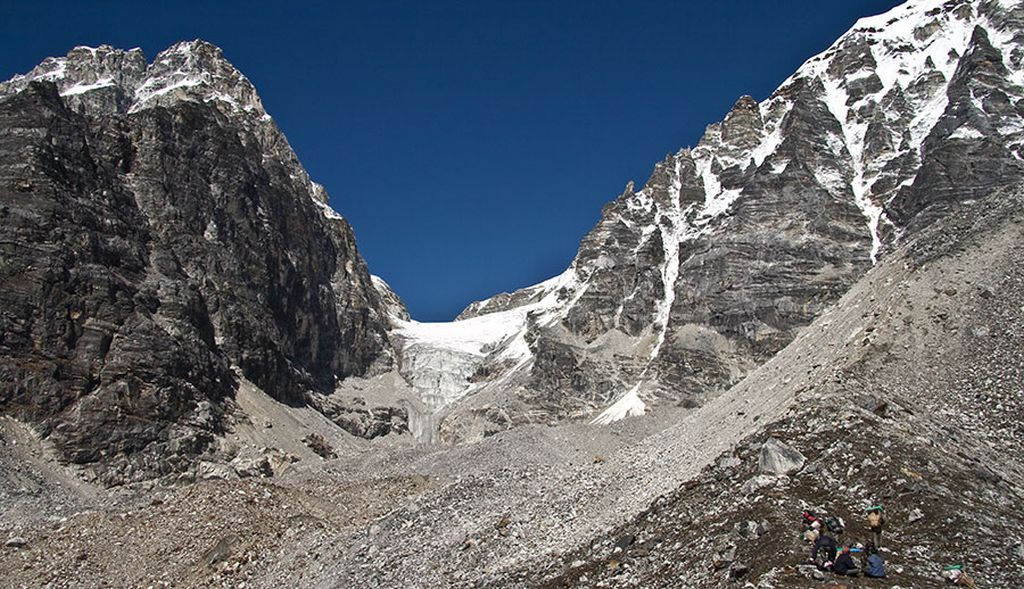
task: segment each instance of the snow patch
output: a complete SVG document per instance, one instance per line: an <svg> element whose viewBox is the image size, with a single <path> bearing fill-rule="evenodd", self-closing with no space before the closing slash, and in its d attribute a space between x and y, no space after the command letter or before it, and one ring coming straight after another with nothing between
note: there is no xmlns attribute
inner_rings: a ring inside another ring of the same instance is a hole
<svg viewBox="0 0 1024 589"><path fill-rule="evenodd" d="M51 61L57 66L53 70L39 74L34 79L55 81L64 78L66 74L66 58L56 58Z"/></svg>
<svg viewBox="0 0 1024 589"><path fill-rule="evenodd" d="M151 78L145 81L135 92L135 101L129 110L129 113L134 113L142 109L148 101L176 90L194 87L203 84L203 80L197 77L190 76L180 71L166 78L155 79Z"/></svg>
<svg viewBox="0 0 1024 589"><path fill-rule="evenodd" d="M423 344L438 349L445 349L475 356L483 357L498 348L500 344L507 343L525 327L526 313L521 307L511 310L483 315L458 321L446 322L430 322L404 321L396 323L396 333L410 343ZM511 350L510 356L517 357L522 350L518 349Z"/></svg>
<svg viewBox="0 0 1024 589"><path fill-rule="evenodd" d="M966 125L962 125L955 130L949 137L951 139L974 139L983 138L984 134L980 131L972 127Z"/></svg>
<svg viewBox="0 0 1024 589"><path fill-rule="evenodd" d="M525 339L526 314L520 308L458 321L430 323L405 321L392 316L393 334L401 340L401 369L429 413L426 417L432 423L451 404L481 388L487 383L474 382L472 377L487 360L515 364L514 371L530 360L530 351Z"/></svg>
<svg viewBox="0 0 1024 589"><path fill-rule="evenodd" d="M591 421L592 425L606 425L630 417L641 416L646 413L646 404L639 398L639 392L640 382L632 388L616 402Z"/></svg>
<svg viewBox="0 0 1024 589"><path fill-rule="evenodd" d="M669 326L671 309L675 298L675 285L678 278L679 266L679 243L682 236L680 230L685 227L683 212L680 207L679 196L681 191L680 162L678 156L675 160L673 183L669 195L670 206L668 211L659 211L654 225L661 230L664 255L662 271L663 292L655 313L654 324L656 329L660 329L655 345L652 349L650 358L651 362L656 358L664 342ZM671 223L672 230L666 229L661 221L662 216L667 216Z"/></svg>
<svg viewBox="0 0 1024 589"><path fill-rule="evenodd" d="M60 96L64 97L82 94L93 90L115 86L116 84L111 76L110 77L102 78L91 84L76 84L60 92Z"/></svg>
<svg viewBox="0 0 1024 589"><path fill-rule="evenodd" d="M774 126L762 142L753 150L753 158L756 166L761 166L767 157L776 152L782 141L782 127L781 122L792 108L792 104L786 101L783 111L775 122ZM767 119L768 112L771 105L770 98L761 105L762 118Z"/></svg>
<svg viewBox="0 0 1024 589"><path fill-rule="evenodd" d="M329 219L334 220L344 221L344 217L335 211L330 205L315 198L312 198L313 202L318 206L324 216Z"/></svg>

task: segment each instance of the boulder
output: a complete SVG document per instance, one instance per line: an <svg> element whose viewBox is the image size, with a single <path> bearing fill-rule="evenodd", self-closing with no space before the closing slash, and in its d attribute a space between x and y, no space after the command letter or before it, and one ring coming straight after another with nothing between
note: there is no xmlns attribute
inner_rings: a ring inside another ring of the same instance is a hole
<svg viewBox="0 0 1024 589"><path fill-rule="evenodd" d="M206 461L200 461L196 468L196 479L205 480L226 479L231 478L234 472L231 466L226 464Z"/></svg>
<svg viewBox="0 0 1024 589"><path fill-rule="evenodd" d="M753 494L765 488L773 487L780 483L783 477L771 475L755 475L745 482L742 488L742 493L745 495Z"/></svg>
<svg viewBox="0 0 1024 589"><path fill-rule="evenodd" d="M718 466L723 469L733 469L738 467L742 464L741 460L735 457L722 457L718 462Z"/></svg>
<svg viewBox="0 0 1024 589"><path fill-rule="evenodd" d="M205 565L212 568L218 564L227 560L231 555L236 545L240 543L239 537L233 534L229 534L222 537L209 549L203 554L203 561Z"/></svg>
<svg viewBox="0 0 1024 589"><path fill-rule="evenodd" d="M636 539L635 535L629 534L625 534L618 539L615 544L615 547L624 551L628 549L635 543Z"/></svg>
<svg viewBox="0 0 1024 589"><path fill-rule="evenodd" d="M316 454L325 459L333 459L338 457L333 448L324 436L318 433L312 432L301 440Z"/></svg>
<svg viewBox="0 0 1024 589"><path fill-rule="evenodd" d="M717 553L713 561L713 565L716 570L720 570L728 566L735 561L736 555L736 545L729 545L723 550Z"/></svg>
<svg viewBox="0 0 1024 589"><path fill-rule="evenodd" d="M786 475L798 472L806 462L804 455L794 448L775 438L769 438L760 451L758 464L760 472L769 474Z"/></svg>
<svg viewBox="0 0 1024 589"><path fill-rule="evenodd" d="M743 577L750 572L750 568L748 565L741 563L735 563L730 570L730 574L731 578L735 579L739 579Z"/></svg>
<svg viewBox="0 0 1024 589"><path fill-rule="evenodd" d="M231 463L235 473L240 478L257 478L270 477L274 474L273 469L267 456L260 456L251 458L237 459Z"/></svg>

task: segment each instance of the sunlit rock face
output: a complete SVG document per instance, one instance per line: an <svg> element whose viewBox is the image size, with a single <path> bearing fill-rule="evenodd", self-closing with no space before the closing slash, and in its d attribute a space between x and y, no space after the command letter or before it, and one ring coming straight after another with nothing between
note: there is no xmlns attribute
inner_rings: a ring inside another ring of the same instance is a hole
<svg viewBox="0 0 1024 589"><path fill-rule="evenodd" d="M0 86L0 199L4 223L0 316L4 336L0 354L0 410L34 423L71 462L95 465L100 478L111 483L190 470L194 458L209 452L232 410L238 373L283 403L300 407L316 396L332 393L339 379L387 370L394 362L383 308L346 221L327 207L324 189L311 182L249 83L214 46L198 41L173 46L147 65L139 50L78 48Z"/></svg>
<svg viewBox="0 0 1024 589"><path fill-rule="evenodd" d="M525 308L533 319L521 325L531 360L508 370L495 370L502 384L481 386L446 418L451 439L463 439L459 431L483 431L497 427L473 425L489 412L511 424L600 415L601 421L638 413L660 404L696 404L730 386L791 342L799 330L823 312L895 244L962 204L1021 180L1024 151L1024 45L1024 7L1012 1L909 2L883 15L863 19L824 52L810 59L763 102L741 97L721 122L711 125L696 146L665 157L640 190L629 184L623 194L604 208L601 220L583 240L571 267L556 280L470 305L461 317Z"/></svg>

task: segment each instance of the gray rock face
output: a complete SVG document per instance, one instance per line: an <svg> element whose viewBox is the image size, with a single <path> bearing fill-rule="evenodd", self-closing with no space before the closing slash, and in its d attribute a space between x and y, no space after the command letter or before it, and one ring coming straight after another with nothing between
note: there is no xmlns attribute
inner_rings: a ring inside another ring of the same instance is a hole
<svg viewBox="0 0 1024 589"><path fill-rule="evenodd" d="M398 296L384 280L376 276L370 276L386 316L393 320L402 320L406 321L410 320L409 314L404 304Z"/></svg>
<svg viewBox="0 0 1024 589"><path fill-rule="evenodd" d="M781 475L793 474L803 468L806 458L798 450L775 438L769 438L761 448L758 459L758 465L760 472Z"/></svg>
<svg viewBox="0 0 1024 589"><path fill-rule="evenodd" d="M933 220L937 216L954 210L962 202L979 198L998 188L1021 178L1024 173L1022 140L1024 136L1021 121L1024 116L1024 100L1011 72L1006 66L1003 53L993 45L985 28L978 26L973 29L966 54L960 59L947 90L948 106L921 146L922 164L914 182L900 190L889 205L892 216L898 224L916 228ZM1015 22L1006 15L1005 25L1020 24L1020 13ZM1016 65L1020 65L1020 51L1018 46Z"/></svg>
<svg viewBox="0 0 1024 589"><path fill-rule="evenodd" d="M520 325L530 355L513 367L490 370L493 386L477 386L451 410L442 428L452 440L488 407L500 408L510 424L592 416L606 407L605 421L661 404L696 404L722 391L786 346L804 326L822 313L898 241L969 202L1024 178L1024 33L1024 6L1009 3L956 0L945 3L909 3L881 16L864 19L822 54L810 59L763 103L741 97L721 123L710 125L697 146L666 157L639 191L630 183L622 195L603 209L601 220L582 241L576 258L563 275L537 286L472 304L459 319L519 309L525 318Z"/></svg>
<svg viewBox="0 0 1024 589"><path fill-rule="evenodd" d="M341 402L335 398L318 397L311 403L315 408L340 427L354 436L366 439L373 439L393 433L409 433L410 429L408 410L400 407L386 406L368 407L364 398L354 398L350 404Z"/></svg>
<svg viewBox="0 0 1024 589"><path fill-rule="evenodd" d="M311 182L244 77L209 43L176 44L147 67L139 52L80 48L0 87L0 215L4 216L0 278L7 286L0 295L0 411L34 423L71 462L93 464L101 479L112 483L188 469L223 428L235 388L235 369L284 404L301 405L317 394L333 392L336 380L390 368L392 357L383 307L346 222L327 207L323 189Z"/></svg>

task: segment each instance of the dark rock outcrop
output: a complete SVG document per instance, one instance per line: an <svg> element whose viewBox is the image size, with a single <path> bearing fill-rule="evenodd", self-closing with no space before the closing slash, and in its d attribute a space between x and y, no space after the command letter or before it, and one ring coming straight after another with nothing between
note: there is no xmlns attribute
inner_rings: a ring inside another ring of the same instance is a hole
<svg viewBox="0 0 1024 589"><path fill-rule="evenodd" d="M328 208L322 188L309 181L284 138L262 108L252 86L209 43L182 43L160 54L148 68L138 52L80 48L0 87L0 213L3 217L0 311L0 410L35 424L71 462L94 464L104 481L117 482L190 469L190 458L209 450L213 437L224 429L236 383L233 369L285 404L304 405L310 394L332 393L337 380L389 368L392 355L386 336L385 314L347 222Z"/></svg>

